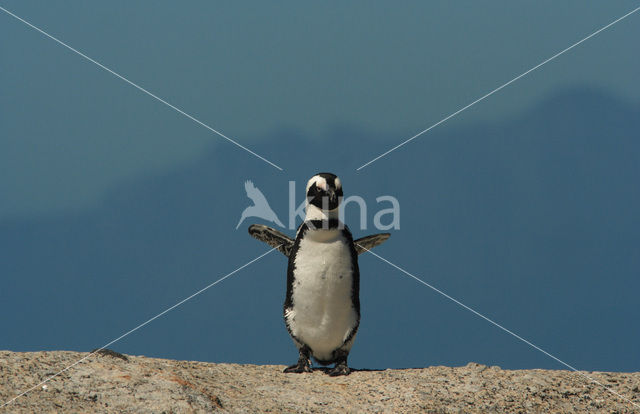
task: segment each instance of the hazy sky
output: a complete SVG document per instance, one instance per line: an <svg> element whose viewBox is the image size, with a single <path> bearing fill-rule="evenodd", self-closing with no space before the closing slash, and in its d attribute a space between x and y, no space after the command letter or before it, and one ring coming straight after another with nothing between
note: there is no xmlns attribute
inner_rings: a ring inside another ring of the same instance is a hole
<svg viewBox="0 0 640 414"><path fill-rule="evenodd" d="M416 133L633 9L637 3L628 1L586 3L581 1L489 2L336 2L320 4L240 2L111 2L107 3L3 1L2 6L247 146L286 127L303 131L308 139L323 140L333 126L344 124L379 132L390 143L362 150L362 163L408 137L394 135L397 129ZM0 15L0 72L0 164L3 172L0 176L0 218L80 209L98 202L109 188L129 178L193 161L210 145L230 145L215 135L4 13ZM500 120L531 107L561 86L583 84L601 88L620 98L636 102L640 99L640 56L635 39L639 38L637 16L632 16L441 127L450 128L481 120ZM274 148L265 156L284 165L293 148Z"/></svg>
<svg viewBox="0 0 640 414"><path fill-rule="evenodd" d="M331 170L342 177L346 195L360 195L370 202L369 224L376 209L375 197L389 193L401 203L401 228L376 252L581 369L640 371L637 293L640 289L639 239L640 121L640 11L363 170L359 166L638 6L637 2L528 1L290 3L190 2L42 2L0 0L0 5L285 168L280 172L6 14L0 11L0 293L1 350L57 349L89 350L102 345L261 254L267 249L245 233L251 219L235 230L240 214L249 204L242 184L252 179L286 223L288 180L296 180L298 197L312 173ZM564 367L369 255L361 256L363 320L351 361L358 368L404 367L477 362L509 368ZM275 252L111 347L122 352L172 358L255 363L293 363L297 355L281 320L286 260ZM359 229L353 215L346 218L357 238L376 230Z"/></svg>

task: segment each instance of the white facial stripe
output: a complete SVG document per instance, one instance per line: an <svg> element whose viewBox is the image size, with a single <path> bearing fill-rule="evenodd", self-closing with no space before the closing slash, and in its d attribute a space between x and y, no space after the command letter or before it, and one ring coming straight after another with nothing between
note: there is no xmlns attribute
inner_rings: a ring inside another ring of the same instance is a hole
<svg viewBox="0 0 640 414"><path fill-rule="evenodd" d="M335 185L336 189L340 189L341 187L341 183L339 178L337 176L335 180Z"/></svg>
<svg viewBox="0 0 640 414"><path fill-rule="evenodd" d="M318 176L313 176L309 181L306 188L306 192L308 192L311 186L315 183L317 187L326 191L328 187L326 180L322 177Z"/></svg>

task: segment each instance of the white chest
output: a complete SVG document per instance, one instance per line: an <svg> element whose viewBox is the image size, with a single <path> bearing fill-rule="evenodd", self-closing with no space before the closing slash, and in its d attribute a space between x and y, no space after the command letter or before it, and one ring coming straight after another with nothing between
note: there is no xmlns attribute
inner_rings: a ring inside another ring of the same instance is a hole
<svg viewBox="0 0 640 414"><path fill-rule="evenodd" d="M350 289L352 266L350 249L345 238L339 231L329 230L319 230L308 233L306 237L301 240L295 261L296 268L295 273L296 278L310 288L327 289L332 291L344 287Z"/></svg>
<svg viewBox="0 0 640 414"><path fill-rule="evenodd" d="M349 333L358 324L358 317L352 302L353 267L350 249L346 239L339 230L312 230L301 240L295 259L294 279L292 289L293 308L286 317L292 333L310 347L315 355L323 358L342 345Z"/></svg>

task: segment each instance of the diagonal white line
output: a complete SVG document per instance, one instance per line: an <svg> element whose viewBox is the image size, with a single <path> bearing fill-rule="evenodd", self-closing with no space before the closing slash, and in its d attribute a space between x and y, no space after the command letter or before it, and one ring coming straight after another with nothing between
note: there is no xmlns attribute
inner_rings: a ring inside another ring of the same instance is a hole
<svg viewBox="0 0 640 414"><path fill-rule="evenodd" d="M479 102L490 96L537 69L577 46L636 12L640 10L640 6L630 12L592 33L586 37L568 47L552 56L535 66L519 75L502 85L451 114L405 141L388 150L375 158L364 164L355 170L358 171L392 152L441 124L452 118Z"/></svg>
<svg viewBox="0 0 640 414"><path fill-rule="evenodd" d="M79 51L53 36L11 12L0 6L0 10L13 17L63 46L115 76L126 82L132 86L148 95L209 130L244 150L281 171L284 169L256 153L220 132L173 105L142 87L102 64Z"/></svg>
<svg viewBox="0 0 640 414"><path fill-rule="evenodd" d="M443 296L495 326L542 353L582 376L592 382L604 388L611 393L630 403L639 408L640 406L626 397L622 395L582 372L536 345L508 329L484 315L475 310L428 283L386 259L359 244L357 245L379 259L393 267L422 284L428 287Z"/></svg>
<svg viewBox="0 0 640 414"><path fill-rule="evenodd" d="M1 408L11 403L20 397L43 385L47 382L65 372L93 355L141 328L179 306L222 281L274 251L281 246L276 246L266 252L234 270L191 295L163 311L113 340L109 342L101 347L94 350L90 353L77 361L45 379L44 380L2 404L0 407Z"/></svg>

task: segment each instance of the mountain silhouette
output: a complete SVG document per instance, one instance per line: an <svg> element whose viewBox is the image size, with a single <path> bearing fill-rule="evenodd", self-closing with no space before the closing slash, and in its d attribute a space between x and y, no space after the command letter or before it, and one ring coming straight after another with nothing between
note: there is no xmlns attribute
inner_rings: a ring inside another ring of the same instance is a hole
<svg viewBox="0 0 640 414"><path fill-rule="evenodd" d="M3 327L0 348L24 351L50 349L88 351L102 345L266 251L244 231L230 230L247 203L236 177L260 177L261 192L268 195L274 211L288 211L288 180L296 180L296 203L303 202L306 179L318 171L335 171L342 179L346 195L360 195L367 201L369 230L362 230L356 214L346 213L345 220L357 239L371 233L377 195L394 195L401 204L401 230L375 252L444 291L582 370L640 371L640 330L630 328L638 322L640 203L640 139L640 110L636 105L585 87L562 91L513 118L464 126L447 122L357 173L354 169L415 133L407 130L378 132L340 125L327 133L321 143L296 130L281 130L261 137L252 148L285 168L284 173L254 159L231 145L214 143L198 162L119 184L95 208L57 215L0 221L0 322ZM353 356L354 367L376 368L436 365L465 365L469 360L509 368L562 368L552 361L367 254L360 258L362 322ZM280 316L286 288L286 259L276 251L113 345L120 352L178 359L261 364L287 363L294 349Z"/></svg>

